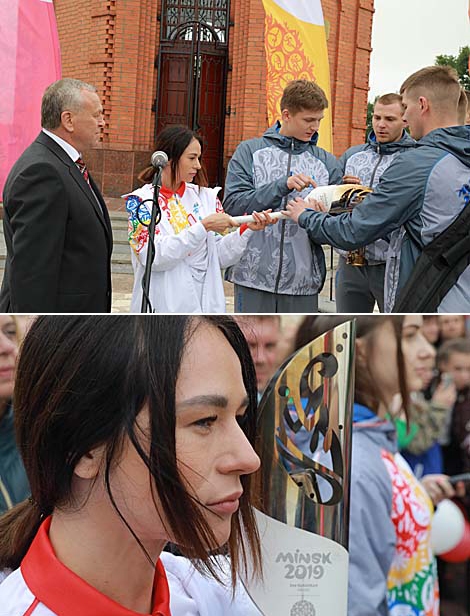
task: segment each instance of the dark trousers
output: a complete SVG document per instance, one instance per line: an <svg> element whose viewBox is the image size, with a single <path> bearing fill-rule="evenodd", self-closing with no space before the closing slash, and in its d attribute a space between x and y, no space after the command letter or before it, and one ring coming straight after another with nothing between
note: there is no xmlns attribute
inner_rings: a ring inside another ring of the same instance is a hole
<svg viewBox="0 0 470 616"><path fill-rule="evenodd" d="M345 257L340 257L336 277L335 295L337 312L342 313L372 313L376 302L381 313L384 309L384 290L385 264L369 265L358 267L351 265L347 265Z"/></svg>
<svg viewBox="0 0 470 616"><path fill-rule="evenodd" d="M235 313L314 313L318 313L318 294L305 296L293 295L277 294L234 284L234 309Z"/></svg>

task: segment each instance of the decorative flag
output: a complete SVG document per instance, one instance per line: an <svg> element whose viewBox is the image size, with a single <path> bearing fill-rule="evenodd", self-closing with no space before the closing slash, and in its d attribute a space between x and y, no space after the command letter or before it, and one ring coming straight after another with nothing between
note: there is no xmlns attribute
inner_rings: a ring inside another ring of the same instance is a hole
<svg viewBox="0 0 470 616"><path fill-rule="evenodd" d="M47 86L61 77L60 48L53 4L52 0L0 0L0 64L2 72L2 101L0 105L0 200L6 178L15 161L37 135L40 129L40 120L41 98Z"/></svg>
<svg viewBox="0 0 470 616"><path fill-rule="evenodd" d="M283 90L287 83L295 79L306 79L315 81L325 92L330 105L320 126L319 137L319 145L332 153L332 133L330 79L326 34L322 8L320 0L263 0L265 12L265 44L267 63L267 99L268 115L270 126L280 117L279 105Z"/></svg>

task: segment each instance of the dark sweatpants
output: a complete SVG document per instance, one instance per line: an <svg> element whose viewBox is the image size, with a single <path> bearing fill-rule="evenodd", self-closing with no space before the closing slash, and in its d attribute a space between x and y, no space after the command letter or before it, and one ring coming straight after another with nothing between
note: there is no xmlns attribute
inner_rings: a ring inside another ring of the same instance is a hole
<svg viewBox="0 0 470 616"><path fill-rule="evenodd" d="M305 296L277 294L234 284L234 313L301 313L305 314L318 312L318 294Z"/></svg>
<svg viewBox="0 0 470 616"><path fill-rule="evenodd" d="M342 313L373 313L375 302L377 302L380 312L384 311L384 288L385 264L369 265L358 267L347 264L345 257L340 257L336 276L335 295L337 312Z"/></svg>

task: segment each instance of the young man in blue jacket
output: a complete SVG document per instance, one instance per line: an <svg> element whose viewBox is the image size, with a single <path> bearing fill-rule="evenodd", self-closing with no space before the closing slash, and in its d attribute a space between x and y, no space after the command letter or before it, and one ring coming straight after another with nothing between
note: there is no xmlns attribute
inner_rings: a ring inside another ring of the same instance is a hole
<svg viewBox="0 0 470 616"><path fill-rule="evenodd" d="M296 80L286 86L281 101L281 119L261 137L242 142L237 148L228 166L225 188L224 210L231 215L242 215L270 208L274 211L284 209L288 200L297 196L306 196L313 186L341 183L342 173L334 156L316 145L319 126L328 102L322 89L312 81ZM322 246L312 246L305 231L291 220L283 220L278 224L258 233L256 238L250 238L247 249L239 262L227 271L226 278L235 284L234 312L263 313L290 312L309 313L318 311L318 294L324 284L326 269Z"/></svg>
<svg viewBox="0 0 470 616"><path fill-rule="evenodd" d="M380 238L390 238L390 246L387 255L385 290L385 311L392 311L399 290L407 281L423 248L453 222L467 204L468 198L466 190L470 181L470 127L458 125L457 107L461 89L455 69L444 66L432 66L420 70L408 77L401 88L405 111L404 118L408 123L412 137L418 141L416 147L400 154L383 175L377 188L349 213L333 217L322 211L321 203L314 204L315 210L305 211L307 204L299 198L287 205L287 214L308 232L310 239L317 244L326 243L348 250L356 249ZM439 304L438 312L470 312L470 267L467 267Z"/></svg>
<svg viewBox="0 0 470 616"><path fill-rule="evenodd" d="M375 101L372 118L372 130L368 136L367 143L349 148L338 161L344 173L343 182L360 184L375 189L382 175L401 151L415 146L415 141L404 131L406 124L403 118L404 110L400 94L390 93L381 96ZM347 263L347 252L340 251L336 282L336 291L335 295L337 311L343 313L372 313L376 302L382 313L384 309L384 285L386 256L389 245L385 239L379 239L365 247L365 265L359 266Z"/></svg>

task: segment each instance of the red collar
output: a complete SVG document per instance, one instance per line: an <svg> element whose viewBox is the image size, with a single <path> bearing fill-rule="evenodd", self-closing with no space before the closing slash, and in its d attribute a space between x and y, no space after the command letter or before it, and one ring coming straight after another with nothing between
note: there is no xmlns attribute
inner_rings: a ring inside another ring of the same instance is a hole
<svg viewBox="0 0 470 616"><path fill-rule="evenodd" d="M186 187L186 186L185 182L182 182L176 191L173 191L165 186L162 185L161 189L160 190L160 194L167 200L173 196L175 194L179 195L179 197L182 197L185 191Z"/></svg>
<svg viewBox="0 0 470 616"><path fill-rule="evenodd" d="M42 524L21 564L21 571L25 581L30 590L36 598L58 616L142 616L120 605L101 593L79 577L58 560L53 550L48 534L51 522L51 517L47 517ZM154 582L154 603L151 616L171 616L169 604L169 589L164 567L159 559L156 566Z"/></svg>

